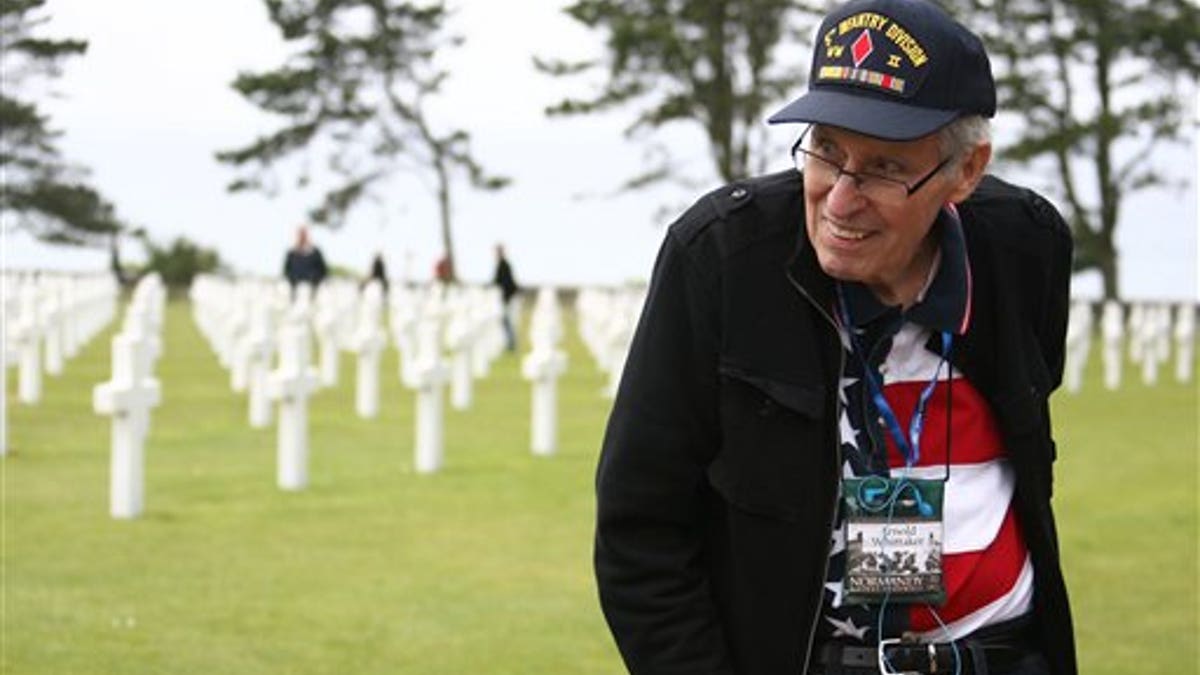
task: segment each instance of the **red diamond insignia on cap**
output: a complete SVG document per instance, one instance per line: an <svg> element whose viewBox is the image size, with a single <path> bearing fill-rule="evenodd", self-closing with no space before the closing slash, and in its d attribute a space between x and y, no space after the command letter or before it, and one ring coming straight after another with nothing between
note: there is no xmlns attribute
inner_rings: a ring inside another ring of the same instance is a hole
<svg viewBox="0 0 1200 675"><path fill-rule="evenodd" d="M860 67L865 60L873 51L873 45L869 31L864 29L860 35L851 46L855 68Z"/></svg>

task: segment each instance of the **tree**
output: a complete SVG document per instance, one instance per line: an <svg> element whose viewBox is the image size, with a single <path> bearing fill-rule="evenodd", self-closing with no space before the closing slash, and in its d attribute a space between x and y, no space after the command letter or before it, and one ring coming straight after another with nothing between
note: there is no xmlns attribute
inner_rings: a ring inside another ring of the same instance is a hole
<svg viewBox="0 0 1200 675"><path fill-rule="evenodd" d="M203 247L183 237L176 237L168 247L161 246L148 239L143 240L148 252L148 260L144 268L145 272L156 272L160 274L164 283L172 289L181 289L189 287L196 274L217 272L223 267L219 255L215 250Z"/></svg>
<svg viewBox="0 0 1200 675"><path fill-rule="evenodd" d="M747 176L755 159L753 146L762 146L754 136L763 133L767 107L799 91L807 73L807 57L786 65L777 64L779 47L807 45L806 33L793 27L797 17L818 14L817 4L782 0L578 0L563 11L585 26L603 33L608 54L601 60L575 62L535 59L536 68L555 77L571 77L605 66L608 80L588 98L568 98L546 109L548 115L578 115L607 111L627 104L641 109L626 135L657 130L675 121L702 126L717 175L726 182ZM662 153L656 165L625 183L624 188L637 188L679 176L669 153ZM807 47L797 51L807 55Z"/></svg>
<svg viewBox="0 0 1200 675"><path fill-rule="evenodd" d="M0 0L0 132L0 213L13 215L11 224L49 242L90 246L110 244L115 258L119 236L124 227L115 214L112 204L86 182L84 169L65 160L58 149L59 132L52 129L49 117L33 99L36 93L48 93L48 82L61 75L61 61L86 52L87 42L79 39L46 39L33 34L49 20L38 15L46 0Z"/></svg>
<svg viewBox="0 0 1200 675"><path fill-rule="evenodd" d="M488 175L470 154L470 135L464 130L439 130L432 124L426 106L448 75L433 64L437 50L458 45L461 39L445 34L444 25L448 12L441 1L423 5L393 0L265 0L271 20L297 49L284 65L268 72L239 74L232 86L254 105L287 119L284 127L241 148L217 153L218 160L242 168L247 174L229 184L230 191L253 189L275 192L271 168L286 157L324 152L324 177L335 182L308 214L316 224L339 228L354 206L366 198L381 198L374 191L399 170L412 170L432 182L438 204L444 254L455 268L451 227L451 188L456 175L464 174L475 188L498 189L508 184L506 178ZM304 161L295 185L304 189L313 179L312 162Z"/></svg>
<svg viewBox="0 0 1200 675"><path fill-rule="evenodd" d="M948 0L968 24L982 35L992 56L1001 107L1018 113L1018 139L998 156L1018 163L1049 162L1056 180L1050 188L1063 203L1076 240L1076 270L1097 269L1101 274L1105 298L1118 298L1118 259L1114 238L1124 199L1137 191L1169 183L1152 160L1156 147L1185 140L1181 84L1195 82L1200 70L1200 9L1186 0Z"/></svg>

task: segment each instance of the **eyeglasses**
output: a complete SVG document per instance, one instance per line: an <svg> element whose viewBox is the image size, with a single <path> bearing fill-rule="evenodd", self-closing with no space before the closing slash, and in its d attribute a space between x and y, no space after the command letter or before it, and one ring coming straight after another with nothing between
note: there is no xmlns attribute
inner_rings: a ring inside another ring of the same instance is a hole
<svg viewBox="0 0 1200 675"><path fill-rule="evenodd" d="M802 147L810 127L801 136L792 147L791 154L797 169L804 172L808 180L822 186L831 187L843 176L850 178L858 192L865 198L877 204L894 205L902 203L927 183L951 161L952 157L947 157L942 160L926 175L911 185L901 180L870 172L856 171L849 171L844 168L844 160L840 163L826 156Z"/></svg>

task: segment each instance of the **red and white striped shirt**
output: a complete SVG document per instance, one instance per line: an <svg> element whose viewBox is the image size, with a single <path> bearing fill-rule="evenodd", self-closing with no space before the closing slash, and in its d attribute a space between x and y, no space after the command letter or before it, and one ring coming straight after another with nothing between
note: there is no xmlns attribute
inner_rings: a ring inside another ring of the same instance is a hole
<svg viewBox="0 0 1200 675"><path fill-rule="evenodd" d="M840 512L835 530L819 632L820 639L874 643L881 639L915 632L928 641L942 642L963 637L980 628L1023 615L1033 607L1033 568L1013 506L1015 477L993 412L985 399L963 375L943 361L937 334L963 335L970 327L972 282L960 223L954 213L943 211L935 225L941 243L932 276L917 303L907 310L882 305L863 285L839 284L842 342L848 353L841 381L839 423L845 477L888 472L894 477L941 479L947 475L943 507L943 580L947 598L940 607L892 602L883 608L841 603L846 550ZM863 369L870 368L901 428L907 430L922 392L941 366L940 376L927 403L918 459L910 469L878 414Z"/></svg>

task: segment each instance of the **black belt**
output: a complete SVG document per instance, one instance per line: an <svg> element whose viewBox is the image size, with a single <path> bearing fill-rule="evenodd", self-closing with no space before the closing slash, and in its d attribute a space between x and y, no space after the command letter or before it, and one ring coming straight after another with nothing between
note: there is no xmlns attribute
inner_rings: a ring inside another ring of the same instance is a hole
<svg viewBox="0 0 1200 675"><path fill-rule="evenodd" d="M985 675L1010 669L1037 649L1028 631L1028 621L1021 620L981 631L955 643L884 642L881 655L886 658L887 671L880 670L881 654L880 647L857 646L831 642L822 645L815 651L813 660L823 675L844 675L877 674L881 672L912 673L935 675Z"/></svg>

